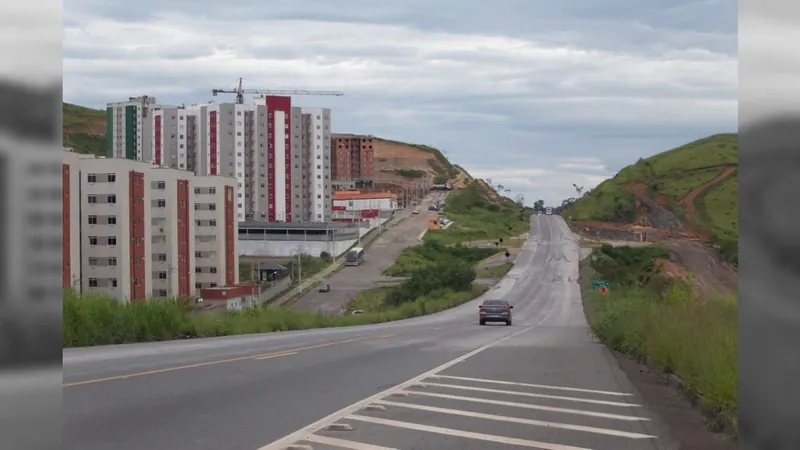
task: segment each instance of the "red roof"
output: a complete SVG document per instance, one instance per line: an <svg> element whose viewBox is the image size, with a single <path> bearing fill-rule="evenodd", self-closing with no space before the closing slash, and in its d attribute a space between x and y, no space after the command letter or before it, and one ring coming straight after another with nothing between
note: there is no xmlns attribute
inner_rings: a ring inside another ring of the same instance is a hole
<svg viewBox="0 0 800 450"><path fill-rule="evenodd" d="M390 192L372 192L350 191L336 191L333 195L333 200L347 200L370 199L396 199L397 195Z"/></svg>
<svg viewBox="0 0 800 450"><path fill-rule="evenodd" d="M253 295L258 294L259 288L258 284L239 284L241 285L206 288L200 289L200 297L209 300L234 298L245 295Z"/></svg>

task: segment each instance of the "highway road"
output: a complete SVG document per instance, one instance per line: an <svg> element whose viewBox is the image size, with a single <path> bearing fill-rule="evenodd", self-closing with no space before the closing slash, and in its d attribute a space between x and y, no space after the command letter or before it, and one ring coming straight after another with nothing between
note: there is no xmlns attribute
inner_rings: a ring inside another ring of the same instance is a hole
<svg viewBox="0 0 800 450"><path fill-rule="evenodd" d="M337 449L482 449L536 448L558 450L587 449L676 449L665 426L645 405L608 350L589 336L577 286L579 245L560 217L532 217L532 234L509 274L485 296L508 299L514 306L514 326L476 324L478 300L435 315L379 325L81 349L64 350L64 448L80 450L159 450L210 449L218 450Z"/></svg>
<svg viewBox="0 0 800 450"><path fill-rule="evenodd" d="M353 298L361 291L376 287L375 281L381 278L383 271L393 265L397 258L407 247L420 244L418 237L427 227L428 209L435 196L431 195L425 198L418 207L421 213L417 215L412 215L400 222L392 228L386 230L365 250L364 263L359 266L346 266L325 281L331 285L331 291L322 293L314 289L295 301L290 307L291 309L311 311L320 311L325 314L339 314Z"/></svg>

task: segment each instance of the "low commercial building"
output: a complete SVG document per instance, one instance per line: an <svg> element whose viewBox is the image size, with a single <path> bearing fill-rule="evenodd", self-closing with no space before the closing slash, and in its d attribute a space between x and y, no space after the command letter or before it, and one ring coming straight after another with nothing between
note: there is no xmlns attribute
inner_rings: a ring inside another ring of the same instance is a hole
<svg viewBox="0 0 800 450"><path fill-rule="evenodd" d="M334 220L373 219L381 217L390 216L392 212L398 209L397 195L390 192L364 192L356 190L352 191L338 191L333 194L333 216Z"/></svg>

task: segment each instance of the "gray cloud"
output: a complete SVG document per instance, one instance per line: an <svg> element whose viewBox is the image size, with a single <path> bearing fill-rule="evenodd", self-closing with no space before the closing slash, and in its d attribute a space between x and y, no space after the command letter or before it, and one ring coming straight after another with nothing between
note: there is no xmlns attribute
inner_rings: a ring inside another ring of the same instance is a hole
<svg viewBox="0 0 800 450"><path fill-rule="evenodd" d="M308 0L292 2L243 0L232 5L202 1L111 3L94 0L72 0L65 11L64 86L65 100L96 107L128 96L150 94L167 105L211 101L210 88L231 87L243 76L248 88L344 89L345 97L297 97L292 101L302 106L332 107L335 131L360 132L441 147L456 162L525 194L527 199L542 198L553 204L572 193L571 182L591 186L637 159L713 133L735 130L737 118L737 37L736 4L729 1L624 0L555 2L540 0L504 0L492 2L440 0L432 7L430 1Z"/></svg>

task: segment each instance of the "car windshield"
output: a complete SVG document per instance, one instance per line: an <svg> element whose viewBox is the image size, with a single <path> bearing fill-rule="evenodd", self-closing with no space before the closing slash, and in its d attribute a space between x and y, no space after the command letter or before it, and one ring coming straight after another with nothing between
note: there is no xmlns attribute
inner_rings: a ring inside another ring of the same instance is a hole
<svg viewBox="0 0 800 450"><path fill-rule="evenodd" d="M503 300L485 300L483 304L487 306L503 306L507 305L507 302Z"/></svg>

